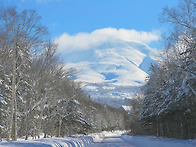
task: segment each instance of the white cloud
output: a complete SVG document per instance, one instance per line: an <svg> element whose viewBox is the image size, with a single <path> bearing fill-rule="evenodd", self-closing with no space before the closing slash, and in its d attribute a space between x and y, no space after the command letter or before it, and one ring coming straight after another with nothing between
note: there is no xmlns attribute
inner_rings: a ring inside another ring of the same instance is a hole
<svg viewBox="0 0 196 147"><path fill-rule="evenodd" d="M55 39L55 43L59 44L58 45L58 48L60 52L68 52L76 50L84 50L89 49L100 44L104 42L119 41L117 40L128 41L132 41L147 44L151 43L153 41L158 41L159 39L158 31L147 32L141 31L132 30L124 29L108 28L104 28L102 29L98 29L90 33L79 33L75 35L70 35L66 33L63 34Z"/></svg>

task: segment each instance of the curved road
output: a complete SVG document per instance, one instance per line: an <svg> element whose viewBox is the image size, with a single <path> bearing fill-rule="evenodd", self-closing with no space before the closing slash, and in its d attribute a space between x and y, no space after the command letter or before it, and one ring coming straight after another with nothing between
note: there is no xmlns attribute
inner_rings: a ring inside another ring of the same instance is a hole
<svg viewBox="0 0 196 147"><path fill-rule="evenodd" d="M126 142L120 138L122 137L120 136L112 136L108 137L105 137L102 142L96 142L91 146L94 147L134 147L136 146L129 144L131 143Z"/></svg>

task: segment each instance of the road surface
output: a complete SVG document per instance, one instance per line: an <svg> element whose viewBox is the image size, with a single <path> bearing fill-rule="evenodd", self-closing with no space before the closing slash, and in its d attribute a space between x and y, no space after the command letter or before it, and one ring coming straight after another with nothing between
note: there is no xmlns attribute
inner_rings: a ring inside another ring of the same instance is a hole
<svg viewBox="0 0 196 147"><path fill-rule="evenodd" d="M104 137L102 141L103 142L96 142L92 144L92 147L135 147L135 146L130 144L130 143L127 142L122 139L121 140L121 136L110 136L108 137Z"/></svg>

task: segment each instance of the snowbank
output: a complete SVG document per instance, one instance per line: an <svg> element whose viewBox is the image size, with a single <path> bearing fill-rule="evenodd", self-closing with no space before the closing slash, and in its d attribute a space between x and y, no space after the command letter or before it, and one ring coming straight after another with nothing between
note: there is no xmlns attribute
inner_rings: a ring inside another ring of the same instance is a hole
<svg viewBox="0 0 196 147"><path fill-rule="evenodd" d="M94 142L102 142L104 138L104 137L115 136L120 136L125 133L126 133L126 131L122 131L119 130L115 131L110 131L112 132L108 131L104 131L100 133L94 133L87 136L91 136L92 137Z"/></svg>
<svg viewBox="0 0 196 147"><path fill-rule="evenodd" d="M122 137L121 138L127 142L128 142L132 145L136 146L137 147L196 147L196 139L192 140L184 140L172 139L160 138L159 136L159 138L151 136L132 136L122 135Z"/></svg>
<svg viewBox="0 0 196 147"><path fill-rule="evenodd" d="M12 142L0 142L0 147L32 147L85 147L90 146L93 142L93 141L92 137L86 136L71 136L73 137L56 138L48 138L33 140L23 140Z"/></svg>

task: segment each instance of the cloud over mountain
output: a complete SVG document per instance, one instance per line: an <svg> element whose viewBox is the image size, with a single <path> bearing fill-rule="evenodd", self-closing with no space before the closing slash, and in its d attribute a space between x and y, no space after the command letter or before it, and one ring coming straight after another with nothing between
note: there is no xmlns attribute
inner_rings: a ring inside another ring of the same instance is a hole
<svg viewBox="0 0 196 147"><path fill-rule="evenodd" d="M76 75L76 80L82 82L84 90L88 92L95 101L100 102L114 106L119 107L127 103L122 99L132 98L139 87L145 84L145 80L148 75L148 68L154 61L152 57L157 51L148 46L151 42L156 41L159 39L158 31L146 32L139 31L133 30L122 29L108 28L103 29L98 29L90 33L79 33L74 35L70 35L65 33L55 39L55 42L58 43L58 51L62 53L64 62L66 63L66 68L75 68L78 72Z"/></svg>
<svg viewBox="0 0 196 147"><path fill-rule="evenodd" d="M158 31L147 32L141 31L131 30L120 28L122 29L110 28L105 28L101 29L98 29L90 33L79 33L74 35L70 35L66 33L63 34L55 39L55 41L58 45L58 51L62 53L73 52L71 51L81 50L85 50L90 49L103 43L104 42L111 42L120 40L125 41L129 41L147 44L152 42L153 41L158 41L159 39Z"/></svg>

